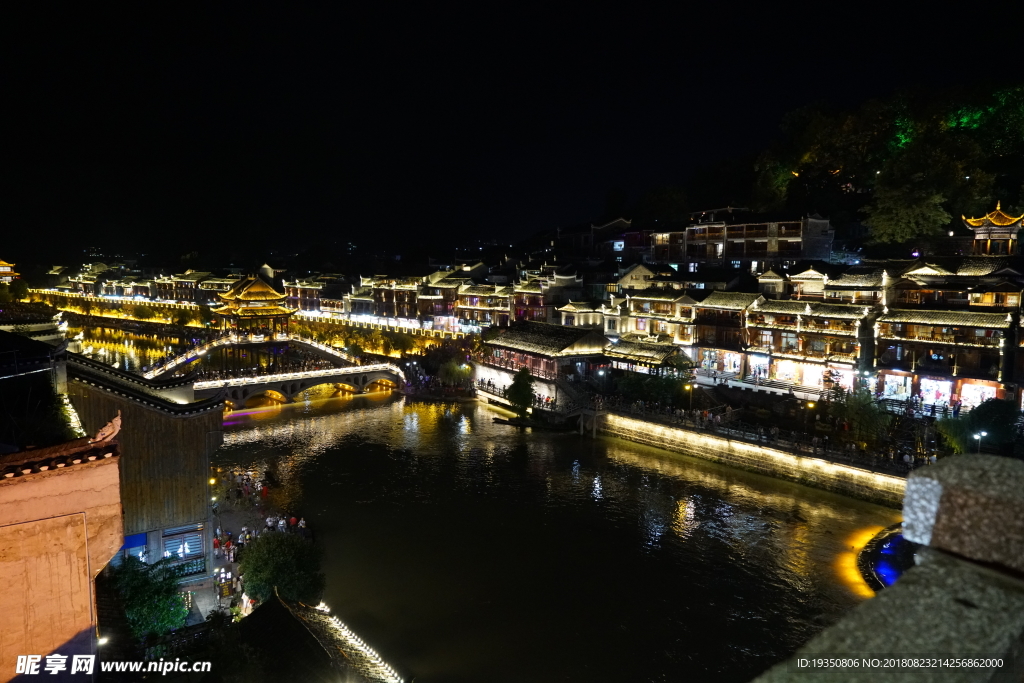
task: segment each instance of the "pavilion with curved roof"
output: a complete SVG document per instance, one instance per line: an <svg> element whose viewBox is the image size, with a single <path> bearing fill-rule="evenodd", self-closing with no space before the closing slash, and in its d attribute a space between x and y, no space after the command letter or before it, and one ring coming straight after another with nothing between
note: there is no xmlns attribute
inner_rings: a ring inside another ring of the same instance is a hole
<svg viewBox="0 0 1024 683"><path fill-rule="evenodd" d="M965 226L974 233L974 246L973 253L979 255L1016 255L1019 251L1017 235L1024 222L1024 214L1016 217L1007 214L1001 210L1000 202L997 202L996 210L980 218L970 218L962 217Z"/></svg>
<svg viewBox="0 0 1024 683"><path fill-rule="evenodd" d="M228 290L217 295L222 305L212 310L221 320L221 329L234 330L244 334L274 334L287 332L289 319L297 310L284 305L286 294L278 292L258 276L249 276L238 281Z"/></svg>

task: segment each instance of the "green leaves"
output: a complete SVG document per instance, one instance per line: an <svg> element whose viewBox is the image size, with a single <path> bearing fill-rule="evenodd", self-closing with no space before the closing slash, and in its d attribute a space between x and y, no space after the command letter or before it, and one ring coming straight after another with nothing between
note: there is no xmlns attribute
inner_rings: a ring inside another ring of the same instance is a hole
<svg viewBox="0 0 1024 683"><path fill-rule="evenodd" d="M186 625L187 611L183 596L178 590L178 572L171 559L164 559L152 564L147 564L133 556L127 556L119 566L112 567L112 581L124 607L126 618L134 636L141 641L151 636L159 636Z"/></svg>
<svg viewBox="0 0 1024 683"><path fill-rule="evenodd" d="M275 586L283 599L314 604L318 601L325 585L325 575L319 570L323 550L297 533L265 532L246 545L241 558L240 573L246 593L262 602L272 596Z"/></svg>
<svg viewBox="0 0 1024 683"><path fill-rule="evenodd" d="M533 378L529 368L524 367L519 370L514 377L512 382L506 391L506 397L511 403L521 418L525 418L528 409L532 404L534 399Z"/></svg>
<svg viewBox="0 0 1024 683"><path fill-rule="evenodd" d="M864 210L869 215L866 223L871 229L871 234L874 242L891 243L905 242L920 237L936 235L949 223L951 217L943 208L944 199L941 195L929 194L926 189L904 186L897 188L881 188L876 191L874 203Z"/></svg>
<svg viewBox="0 0 1024 683"><path fill-rule="evenodd" d="M1012 401L991 398L983 402L966 415L960 417L940 420L936 423L936 428L956 453L964 453L975 452L979 446L973 435L985 431L984 444L991 447L1001 447L1014 442L1017 436L1018 424L1021 418L1021 412Z"/></svg>

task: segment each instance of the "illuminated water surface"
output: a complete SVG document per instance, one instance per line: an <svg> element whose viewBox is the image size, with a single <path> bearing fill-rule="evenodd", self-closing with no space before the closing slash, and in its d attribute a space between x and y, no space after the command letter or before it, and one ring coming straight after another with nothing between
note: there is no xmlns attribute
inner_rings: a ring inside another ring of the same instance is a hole
<svg viewBox="0 0 1024 683"><path fill-rule="evenodd" d="M283 486L273 494L278 504L306 517L326 550L327 604L406 677L420 683L502 681L745 681L782 658L871 593L856 574L854 551L879 529L899 520L899 512L614 439L545 432L527 432L491 423L495 410L475 404L417 404L383 394L274 405L227 414L225 446L215 455L215 465L275 466Z"/></svg>

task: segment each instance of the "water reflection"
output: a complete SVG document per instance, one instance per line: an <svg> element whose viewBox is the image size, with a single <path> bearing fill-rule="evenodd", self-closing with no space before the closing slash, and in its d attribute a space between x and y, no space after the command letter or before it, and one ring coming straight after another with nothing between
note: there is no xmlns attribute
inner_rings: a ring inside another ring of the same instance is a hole
<svg viewBox="0 0 1024 683"><path fill-rule="evenodd" d="M388 659L419 681L498 681L747 680L788 653L866 596L846 571L851 536L899 519L895 511L621 441L516 429L491 423L496 411L473 404L410 403L398 397L383 394L317 399L229 413L225 445L216 456L218 464L273 467L280 483L273 502L303 513L325 545L329 604Z"/></svg>
<svg viewBox="0 0 1024 683"><path fill-rule="evenodd" d="M163 358L176 355L188 347L187 340L177 337L151 335L112 328L92 326L69 328L66 335L69 340L75 340L80 337L81 353L90 358L128 372L141 372L144 367L151 366Z"/></svg>

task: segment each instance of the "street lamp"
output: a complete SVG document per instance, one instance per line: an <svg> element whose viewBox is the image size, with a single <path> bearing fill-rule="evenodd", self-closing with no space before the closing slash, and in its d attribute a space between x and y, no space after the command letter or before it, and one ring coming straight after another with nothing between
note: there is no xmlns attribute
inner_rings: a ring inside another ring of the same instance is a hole
<svg viewBox="0 0 1024 683"><path fill-rule="evenodd" d="M981 443L982 437L987 436L987 432L981 430L981 432L973 435L978 442L978 448L977 453L980 454Z"/></svg>
<svg viewBox="0 0 1024 683"><path fill-rule="evenodd" d="M685 384L685 388L689 393L689 407L692 411L693 394L694 384Z"/></svg>

